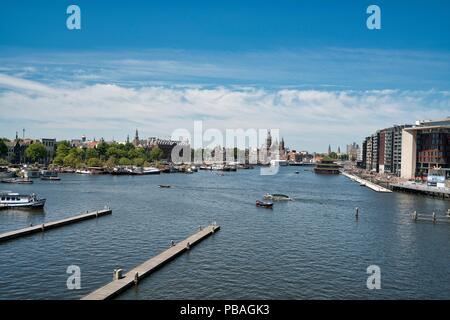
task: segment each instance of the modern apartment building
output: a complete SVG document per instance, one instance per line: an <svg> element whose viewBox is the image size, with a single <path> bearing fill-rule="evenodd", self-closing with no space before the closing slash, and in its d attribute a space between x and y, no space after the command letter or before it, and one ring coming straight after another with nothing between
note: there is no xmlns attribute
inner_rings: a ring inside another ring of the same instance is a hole
<svg viewBox="0 0 450 320"><path fill-rule="evenodd" d="M447 179L450 177L450 117L438 120L417 121L415 126L408 128L402 129L402 143L401 166L401 177L408 179L414 178L417 176L425 176L432 170L438 170L444 174Z"/></svg>

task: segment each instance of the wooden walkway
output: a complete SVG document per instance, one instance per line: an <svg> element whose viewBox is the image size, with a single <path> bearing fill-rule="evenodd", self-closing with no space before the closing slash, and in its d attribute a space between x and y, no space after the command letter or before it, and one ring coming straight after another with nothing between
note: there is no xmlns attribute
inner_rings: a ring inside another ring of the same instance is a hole
<svg viewBox="0 0 450 320"><path fill-rule="evenodd" d="M361 185L363 185L377 192L391 193L392 191L386 188L380 186L376 184L361 178L354 175L352 175L346 172L342 171L341 174L347 177L352 180L357 182Z"/></svg>
<svg viewBox="0 0 450 320"><path fill-rule="evenodd" d="M0 235L0 242L7 241L16 238L28 235L45 231L51 229L57 228L66 225L71 224L85 220L91 219L111 214L113 210L109 209L105 209L97 211L78 215L68 218L52 222L43 223L38 225L12 231L7 232Z"/></svg>
<svg viewBox="0 0 450 320"><path fill-rule="evenodd" d="M161 253L126 273L123 278L113 281L82 298L82 300L105 300L114 297L128 288L138 283L143 278L147 276L168 262L187 250L191 247L200 242L220 229L220 226L216 225L210 225L198 231L198 232Z"/></svg>

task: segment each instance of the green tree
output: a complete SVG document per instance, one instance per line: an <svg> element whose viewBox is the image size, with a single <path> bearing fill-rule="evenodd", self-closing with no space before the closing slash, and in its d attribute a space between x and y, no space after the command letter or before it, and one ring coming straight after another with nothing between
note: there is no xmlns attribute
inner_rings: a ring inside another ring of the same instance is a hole
<svg viewBox="0 0 450 320"><path fill-rule="evenodd" d="M151 151L150 154L150 158L152 161L159 160L162 158L163 154L163 152L159 147L155 146Z"/></svg>
<svg viewBox="0 0 450 320"><path fill-rule="evenodd" d="M85 154L85 158L89 160L90 159L97 158L97 159L99 158L99 154L97 150L93 148L88 148L90 149L86 149Z"/></svg>
<svg viewBox="0 0 450 320"><path fill-rule="evenodd" d="M110 147L109 146L107 153L108 158L110 157L114 157L118 159L122 158L127 156L127 151L122 149L121 148L119 145L114 145Z"/></svg>
<svg viewBox="0 0 450 320"><path fill-rule="evenodd" d="M338 157L337 153L335 152L331 152L328 156L332 159L337 159Z"/></svg>
<svg viewBox="0 0 450 320"><path fill-rule="evenodd" d="M77 168L81 166L81 161L75 154L71 153L70 152L63 160L63 165L69 167L73 168Z"/></svg>
<svg viewBox="0 0 450 320"><path fill-rule="evenodd" d="M129 158L123 157L119 159L119 165L127 166L132 164L131 160L127 159Z"/></svg>
<svg viewBox="0 0 450 320"><path fill-rule="evenodd" d="M87 160L87 166L90 167L102 167L103 165L103 161L98 158L91 158Z"/></svg>
<svg viewBox="0 0 450 320"><path fill-rule="evenodd" d="M96 149L100 158L100 159L105 160L107 159L108 145L108 144L103 141L101 141L97 146L97 148Z"/></svg>
<svg viewBox="0 0 450 320"><path fill-rule="evenodd" d="M71 150L70 143L67 141L61 141L57 143L57 146L54 160L53 161L54 164L59 165L63 165L64 163L64 158L68 155L70 150Z"/></svg>
<svg viewBox="0 0 450 320"><path fill-rule="evenodd" d="M132 162L133 162L134 165L139 166L143 166L145 162L146 162L144 158L138 157L140 158L134 158Z"/></svg>
<svg viewBox="0 0 450 320"><path fill-rule="evenodd" d="M30 145L29 145L25 151L25 156L30 159L34 162L38 162L38 161L43 159L47 156L47 152L45 147L43 144L39 143L34 143Z"/></svg>
<svg viewBox="0 0 450 320"><path fill-rule="evenodd" d="M2 139L0 139L0 157L3 157L7 155L8 153L8 148L4 140Z"/></svg>

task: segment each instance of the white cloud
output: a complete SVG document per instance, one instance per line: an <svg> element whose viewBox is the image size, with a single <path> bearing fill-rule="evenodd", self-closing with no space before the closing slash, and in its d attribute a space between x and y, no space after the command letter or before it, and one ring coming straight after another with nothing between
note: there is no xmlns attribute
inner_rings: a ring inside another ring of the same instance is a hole
<svg viewBox="0 0 450 320"><path fill-rule="evenodd" d="M267 89L260 87L244 87L158 86L126 87L114 84L94 84L74 88L63 86L47 86L38 82L0 75L0 136L12 136L15 131L25 126L40 136L48 135L63 138L75 137L84 133L90 136L123 139L137 127L143 136L163 135L168 137L174 129L181 128L192 130L193 120L204 120L205 127L223 129L230 128L279 128L287 143L293 147L321 151L325 151L329 143L335 146L360 140L375 130L397 123L406 123L425 118L440 118L448 115L443 112L450 109L450 99L447 91L417 91L383 90L364 91L346 90L331 91L288 89Z"/></svg>

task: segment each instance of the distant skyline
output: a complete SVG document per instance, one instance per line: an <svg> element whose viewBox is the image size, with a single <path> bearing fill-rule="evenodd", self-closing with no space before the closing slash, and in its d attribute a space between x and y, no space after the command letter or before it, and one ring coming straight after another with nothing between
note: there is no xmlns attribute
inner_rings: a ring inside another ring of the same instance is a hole
<svg viewBox="0 0 450 320"><path fill-rule="evenodd" d="M81 7L82 31L68 31L65 25L67 2L7 0L2 3L0 17L0 137L12 138L25 127L28 135L35 138L50 137L69 140L85 134L89 137L123 140L138 127L141 137L157 136L168 137L177 128L192 130L194 120L204 120L205 127L221 129L232 128L279 128L287 146L299 150L326 152L329 144L335 150L353 142L360 144L363 138L376 130L396 124L413 123L418 120L450 116L450 3L446 1L375 1L382 9L382 30L369 31L365 25L367 1L252 1L139 1L133 2L75 1Z"/></svg>

